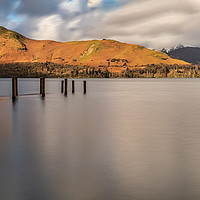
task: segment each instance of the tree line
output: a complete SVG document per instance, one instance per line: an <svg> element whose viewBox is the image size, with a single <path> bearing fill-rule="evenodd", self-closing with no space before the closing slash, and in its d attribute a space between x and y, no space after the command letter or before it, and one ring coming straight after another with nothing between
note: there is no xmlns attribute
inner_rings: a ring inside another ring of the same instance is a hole
<svg viewBox="0 0 200 200"><path fill-rule="evenodd" d="M12 63L0 64L0 78L9 78L15 76L22 78L37 78L41 77L58 78L200 78L200 66L196 65L173 65L161 64L155 65L155 64L136 66L118 66L120 65L112 66L105 66L93 67L85 65L84 66L63 64L59 64L51 62L39 63L36 62L32 63ZM113 67L120 69L118 70L113 70Z"/></svg>

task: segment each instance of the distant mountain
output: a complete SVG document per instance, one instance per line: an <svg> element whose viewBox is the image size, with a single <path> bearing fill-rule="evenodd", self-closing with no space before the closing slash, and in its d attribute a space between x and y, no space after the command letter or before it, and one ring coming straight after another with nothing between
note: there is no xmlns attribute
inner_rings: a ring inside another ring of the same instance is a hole
<svg viewBox="0 0 200 200"><path fill-rule="evenodd" d="M182 45L179 45L179 46L169 49L164 48L160 51L167 54L172 58L182 60L189 63L194 64L200 64L200 48L198 47L186 47Z"/></svg>
<svg viewBox="0 0 200 200"><path fill-rule="evenodd" d="M7 29L3 27L0 27L0 63L25 62L51 62L63 64L76 65L84 65L97 67L100 66L117 66L115 65L124 66L146 65L149 64L161 64L159 63L168 64L187 64L186 62L179 60L170 58L167 54L159 51L155 51L151 50L139 45L127 44L112 40L100 40L82 41L66 42L64 43L46 40L41 41L39 40L33 40L26 37L16 32Z"/></svg>
<svg viewBox="0 0 200 200"><path fill-rule="evenodd" d="M167 54L171 51L178 49L184 48L184 46L180 44L180 45L177 46L172 48L164 48L161 50L160 51Z"/></svg>
<svg viewBox="0 0 200 200"><path fill-rule="evenodd" d="M200 48L196 47L180 47L182 48L178 48L172 49L167 52L166 52L171 58L183 60L183 61L188 62L192 64L200 64Z"/></svg>

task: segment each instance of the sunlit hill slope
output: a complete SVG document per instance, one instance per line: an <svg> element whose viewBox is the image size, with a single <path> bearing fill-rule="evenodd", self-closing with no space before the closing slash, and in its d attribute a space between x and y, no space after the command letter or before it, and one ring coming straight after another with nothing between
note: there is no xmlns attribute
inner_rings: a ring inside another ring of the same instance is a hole
<svg viewBox="0 0 200 200"><path fill-rule="evenodd" d="M152 64L177 64L182 65L187 63L181 60L174 59L170 58L167 54L157 51L151 50L139 45L127 44L112 40L99 40L83 41L67 42L63 43L59 42L43 40L44 41L37 40L33 40L23 36L16 32L7 29L3 27L0 27L0 63L25 62L51 62L63 64L78 65L85 65L97 67L102 65L107 66L130 66Z"/></svg>

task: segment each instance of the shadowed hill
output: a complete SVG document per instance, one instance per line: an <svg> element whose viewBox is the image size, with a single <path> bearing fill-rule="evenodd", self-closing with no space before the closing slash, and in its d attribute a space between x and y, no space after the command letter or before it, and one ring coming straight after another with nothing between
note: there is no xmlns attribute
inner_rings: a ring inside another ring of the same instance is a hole
<svg viewBox="0 0 200 200"><path fill-rule="evenodd" d="M190 63L193 64L199 64L200 62L200 48L196 47L182 47L184 48L180 48L173 50L169 51L168 54L171 57L175 59L179 59Z"/></svg>
<svg viewBox="0 0 200 200"><path fill-rule="evenodd" d="M177 64L181 65L187 63L183 61L170 58L167 54L157 51L151 50L139 45L135 45L123 43L117 41L111 40L98 40L84 41L66 42L64 43L44 40L42 41L29 39L16 32L0 27L0 63L25 62L52 62L61 64L80 65L85 65L97 67L100 66L133 66L137 65L158 64Z"/></svg>

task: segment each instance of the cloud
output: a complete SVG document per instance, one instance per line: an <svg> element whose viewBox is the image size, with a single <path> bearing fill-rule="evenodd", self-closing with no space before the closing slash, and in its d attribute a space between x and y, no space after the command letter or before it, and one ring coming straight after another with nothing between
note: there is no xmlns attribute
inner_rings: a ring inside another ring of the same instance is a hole
<svg viewBox="0 0 200 200"><path fill-rule="evenodd" d="M89 8L96 7L97 7L103 3L101 0L88 0L88 3L87 4Z"/></svg>
<svg viewBox="0 0 200 200"><path fill-rule="evenodd" d="M7 24L5 23L8 22L9 15L15 10L18 3L18 1L14 0L0 0L0 23L3 25Z"/></svg>
<svg viewBox="0 0 200 200"><path fill-rule="evenodd" d="M18 7L15 11L17 14L22 14L27 15L31 17L35 16L39 17L40 16L45 16L54 14L58 12L58 5L64 0L20 0L20 5Z"/></svg>
<svg viewBox="0 0 200 200"><path fill-rule="evenodd" d="M103 35L114 38L133 43L137 43L144 44L149 47L156 48L169 47L180 44L180 43L188 45L199 45L199 41L198 37L200 29L198 25L198 20L200 16L200 2L196 0L182 0L181 2L178 0L169 0L165 1L151 0L139 0L129 4L129 5L111 13L108 13L105 17L100 28L102 36ZM90 32L92 38L96 32Z"/></svg>
<svg viewBox="0 0 200 200"><path fill-rule="evenodd" d="M169 0L165 1L151 0L141 0L132 2L126 6L110 13L107 13L97 31L95 29L89 33L89 37L94 37L97 33L107 38L112 38L132 43L141 44L153 48L171 47L179 44L192 45L199 45L199 33L200 29L198 25L198 20L197 20L200 16L200 3L196 0L189 0L191 1L183 0L181 2L178 0Z"/></svg>
<svg viewBox="0 0 200 200"><path fill-rule="evenodd" d="M63 22L59 15L52 15L48 17L39 18L41 19L38 22L36 19L35 23L37 23L37 31L33 32L32 36L35 38L48 39L53 40L58 40L59 36L59 34L58 30L60 30L60 28ZM42 38L41 37L42 35Z"/></svg>
<svg viewBox="0 0 200 200"><path fill-rule="evenodd" d="M82 13L86 11L87 7L87 1L85 0L74 0L70 1L64 1L60 4L58 5L59 9L64 11L68 13L69 14L73 13L77 14L78 13Z"/></svg>
<svg viewBox="0 0 200 200"><path fill-rule="evenodd" d="M109 38L131 43L141 44L151 48L169 48L180 44L187 45L200 45L199 39L200 31L198 20L200 17L200 4L199 0L140 0L33 0L20 0L17 6L11 6L14 0L0 0L1 6L0 11L4 10L0 15L0 22L8 27L13 26L16 30L36 39L50 39L64 41L78 40L95 39ZM14 15L15 19L8 19L10 14Z"/></svg>

